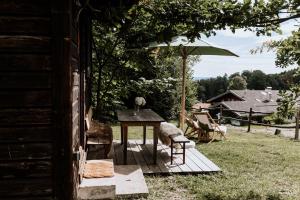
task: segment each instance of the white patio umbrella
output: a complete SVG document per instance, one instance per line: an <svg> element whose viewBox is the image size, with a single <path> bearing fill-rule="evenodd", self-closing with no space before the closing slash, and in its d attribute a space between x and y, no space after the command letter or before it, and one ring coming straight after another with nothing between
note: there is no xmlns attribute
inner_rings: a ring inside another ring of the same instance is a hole
<svg viewBox="0 0 300 200"><path fill-rule="evenodd" d="M158 48L158 52L161 51L167 51L172 49L174 52L174 54L182 57L182 92L181 101L180 124L180 128L184 129L183 128L184 124L185 104L186 94L185 95L186 81L186 61L188 56L191 55L205 55L228 56L234 56L239 57L236 54L226 49L222 48L212 45L205 41L201 39L195 39L193 42L189 41L187 37L182 36L173 37L170 43L153 43L149 45L148 49L151 49Z"/></svg>

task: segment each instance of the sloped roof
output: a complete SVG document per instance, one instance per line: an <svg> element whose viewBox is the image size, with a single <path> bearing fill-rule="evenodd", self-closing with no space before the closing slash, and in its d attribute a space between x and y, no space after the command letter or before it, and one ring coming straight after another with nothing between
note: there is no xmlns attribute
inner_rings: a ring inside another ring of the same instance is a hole
<svg viewBox="0 0 300 200"><path fill-rule="evenodd" d="M237 94L234 93L236 92L232 92L235 90L227 90L227 91L223 93L211 98L207 100L207 102L211 102L221 97L226 95L227 94L232 94L238 98L240 98L242 101L242 98Z"/></svg>
<svg viewBox="0 0 300 200"><path fill-rule="evenodd" d="M194 109L199 110L205 108L203 109L207 109L212 105L209 103L205 103L199 102L195 104L191 107Z"/></svg>
<svg viewBox="0 0 300 200"><path fill-rule="evenodd" d="M254 101L261 102L270 100L271 101L276 101L280 97L278 96L279 90L249 90L245 89L247 90L229 90L206 101L209 102L210 102L222 97L223 96L224 96L227 94L231 94L235 96L243 101L247 101L256 102Z"/></svg>
<svg viewBox="0 0 300 200"><path fill-rule="evenodd" d="M252 114L257 116L262 115L266 115L275 112L278 106L277 100L279 97L279 90L228 90L228 91L222 94L210 99L211 100L209 101L216 100L229 93L234 95L240 99L242 100L240 101L223 101L218 103L222 105L227 108L231 110L250 112L249 111L251 107L254 112L261 112ZM245 116L249 113L234 112L236 115L241 116Z"/></svg>
<svg viewBox="0 0 300 200"><path fill-rule="evenodd" d="M278 93L279 95L279 90L229 90L232 92L237 95L245 101L256 103L271 102L277 102L275 101L279 98Z"/></svg>
<svg viewBox="0 0 300 200"><path fill-rule="evenodd" d="M276 101L275 103L273 102L264 103L250 104L249 102L245 101L224 101L219 103L226 108L227 108L231 110L235 110L234 113L239 116L248 116L248 113L238 112L235 111L242 111L249 112L250 108L252 108L253 112L260 112L258 113L254 113L253 116L256 116L267 115L275 112L278 106Z"/></svg>

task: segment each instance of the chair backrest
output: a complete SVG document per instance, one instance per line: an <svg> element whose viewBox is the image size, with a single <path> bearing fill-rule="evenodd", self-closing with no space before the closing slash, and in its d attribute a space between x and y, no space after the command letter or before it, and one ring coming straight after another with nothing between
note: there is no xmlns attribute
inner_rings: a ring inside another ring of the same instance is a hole
<svg viewBox="0 0 300 200"><path fill-rule="evenodd" d="M189 127L193 127L194 126L193 121L194 120L190 118L186 116L186 118L185 116L186 122L188 126Z"/></svg>
<svg viewBox="0 0 300 200"><path fill-rule="evenodd" d="M194 115L197 120L198 120L199 126L205 130L209 131L214 130L209 118L210 117L206 114L208 113L202 112L204 113L195 113Z"/></svg>

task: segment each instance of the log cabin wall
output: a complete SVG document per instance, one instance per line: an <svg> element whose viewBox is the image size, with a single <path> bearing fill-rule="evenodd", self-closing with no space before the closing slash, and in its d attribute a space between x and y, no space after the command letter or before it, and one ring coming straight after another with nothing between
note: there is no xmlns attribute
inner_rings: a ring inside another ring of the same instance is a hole
<svg viewBox="0 0 300 200"><path fill-rule="evenodd" d="M33 199L51 199L54 191L53 186L53 164L52 160L54 155L53 146L54 139L53 134L53 101L52 94L53 82L52 75L53 67L51 64L51 8L50 1L27 1L1 0L0 3L0 195L1 199L24 199L28 198Z"/></svg>
<svg viewBox="0 0 300 200"><path fill-rule="evenodd" d="M72 153L77 150L80 144L79 133L80 126L79 119L80 106L79 101L79 85L80 81L78 25L75 19L76 5L70 0L61 1L57 0L0 0L0 199L41 199L45 200L56 199L76 199L76 191L78 183L77 172L77 162L72 160Z"/></svg>

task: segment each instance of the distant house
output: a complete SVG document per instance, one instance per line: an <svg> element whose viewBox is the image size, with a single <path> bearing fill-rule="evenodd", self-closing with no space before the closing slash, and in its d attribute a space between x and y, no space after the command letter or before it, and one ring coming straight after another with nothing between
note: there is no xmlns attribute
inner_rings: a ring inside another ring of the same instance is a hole
<svg viewBox="0 0 300 200"><path fill-rule="evenodd" d="M233 111L225 111L226 115L233 117L246 118L250 109L251 107L254 113L253 116L259 120L263 117L271 114L275 112L278 106L279 90L273 90L269 87L264 90L229 90L219 95L208 100L207 102L212 104L211 108L218 107L222 105L223 108L228 109ZM240 111L246 111L244 112L238 112Z"/></svg>
<svg viewBox="0 0 300 200"><path fill-rule="evenodd" d="M208 103L199 102L195 104L192 106L193 111L194 110L201 111L203 109L209 109L211 105L212 104Z"/></svg>

